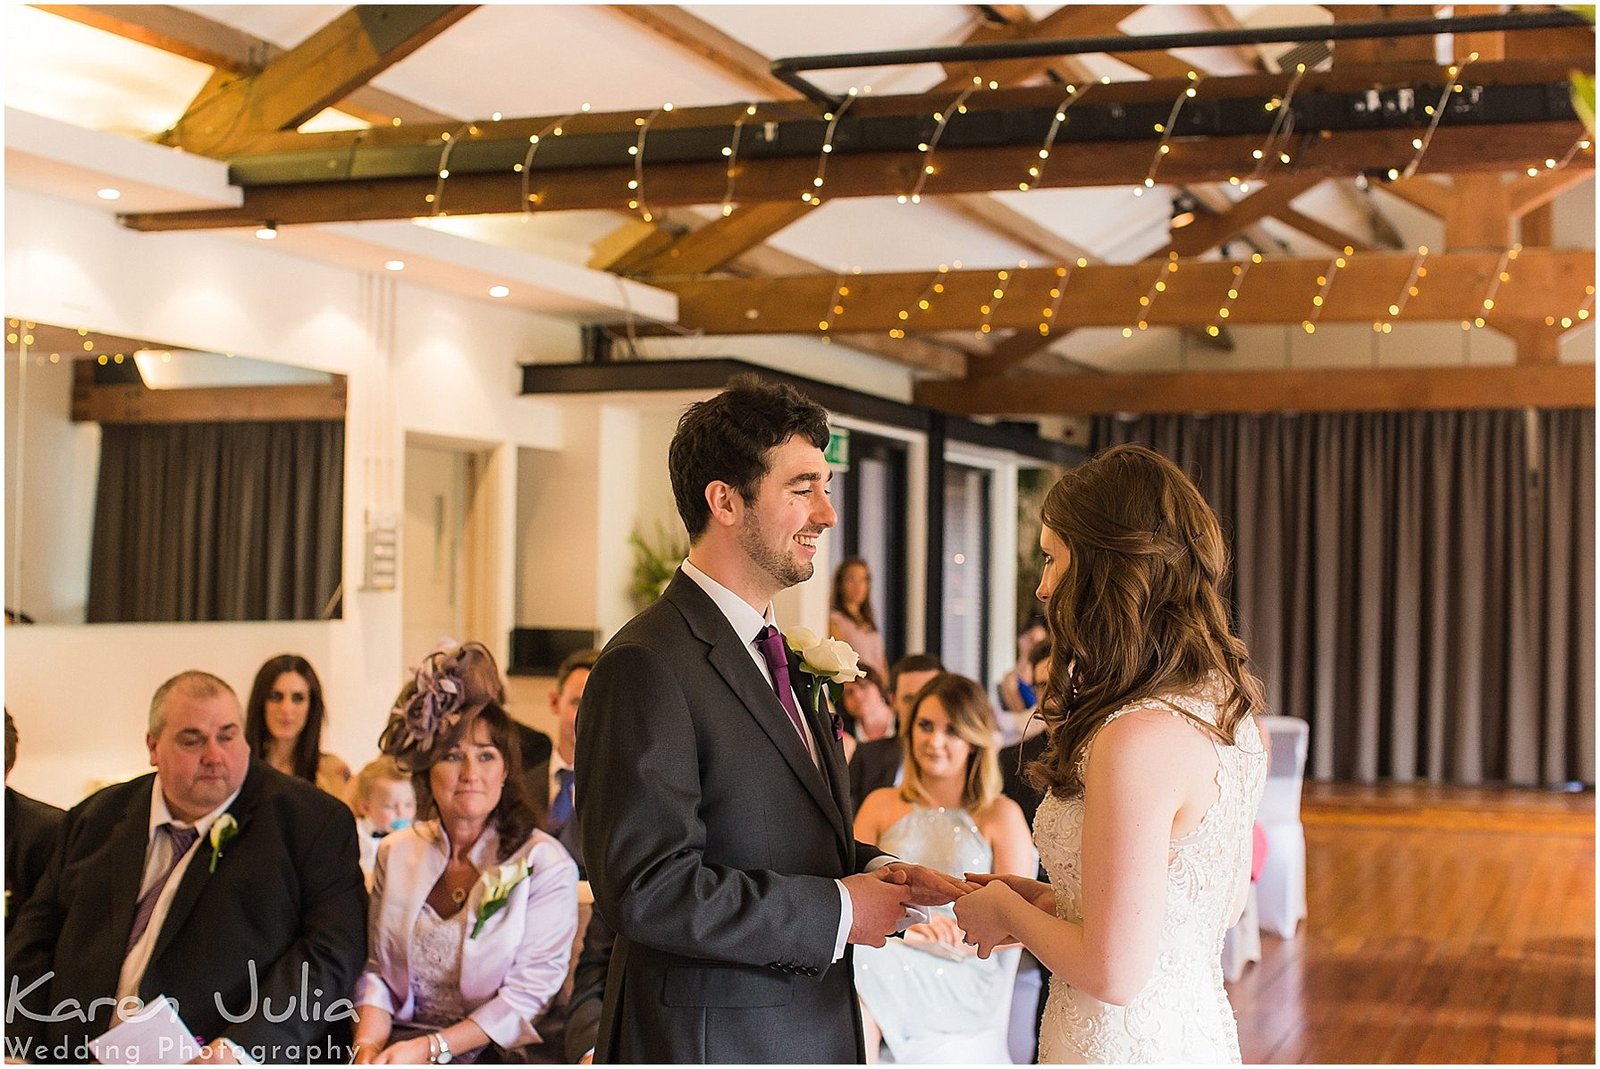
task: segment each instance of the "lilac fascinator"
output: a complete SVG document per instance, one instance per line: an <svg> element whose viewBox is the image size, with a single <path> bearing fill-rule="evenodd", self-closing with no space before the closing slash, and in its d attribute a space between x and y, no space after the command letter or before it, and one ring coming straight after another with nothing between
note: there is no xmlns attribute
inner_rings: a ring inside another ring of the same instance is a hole
<svg viewBox="0 0 1600 1069"><path fill-rule="evenodd" d="M492 655L481 643L471 642L453 650L431 653L416 670L413 678L402 690L378 744L382 752L394 758L404 770L416 772L431 766L463 737L473 718L489 701L498 699L504 691Z"/></svg>

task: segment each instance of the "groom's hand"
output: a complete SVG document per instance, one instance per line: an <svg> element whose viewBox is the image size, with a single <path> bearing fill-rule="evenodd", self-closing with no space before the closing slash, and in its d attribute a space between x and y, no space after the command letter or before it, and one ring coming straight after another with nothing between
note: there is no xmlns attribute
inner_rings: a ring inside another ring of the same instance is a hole
<svg viewBox="0 0 1600 1069"><path fill-rule="evenodd" d="M852 907L852 923L847 942L854 944L881 947L885 945L887 937L897 931L906 911L907 904L912 901L912 892L903 873L891 871L892 867L884 867L869 873L857 874L844 878L842 882L850 896Z"/></svg>
<svg viewBox="0 0 1600 1069"><path fill-rule="evenodd" d="M905 881L911 892L910 903L919 906L932 906L948 904L976 889L977 885L959 879L925 866L895 861L879 870L897 871L905 874Z"/></svg>

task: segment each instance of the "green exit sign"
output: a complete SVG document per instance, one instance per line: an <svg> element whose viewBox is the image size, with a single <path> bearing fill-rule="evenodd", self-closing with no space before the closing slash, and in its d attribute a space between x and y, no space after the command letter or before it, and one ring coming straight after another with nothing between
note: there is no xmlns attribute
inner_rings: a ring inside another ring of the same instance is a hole
<svg viewBox="0 0 1600 1069"><path fill-rule="evenodd" d="M850 440L849 431L844 429L830 429L829 441L825 451L825 458L829 465L840 470L849 470L849 444Z"/></svg>

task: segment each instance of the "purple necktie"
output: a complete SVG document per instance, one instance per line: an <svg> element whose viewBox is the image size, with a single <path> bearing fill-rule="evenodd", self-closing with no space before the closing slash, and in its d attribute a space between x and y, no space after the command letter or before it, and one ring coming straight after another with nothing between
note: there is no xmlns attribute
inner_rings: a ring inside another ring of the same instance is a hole
<svg viewBox="0 0 1600 1069"><path fill-rule="evenodd" d="M137 904L132 929L127 943L129 951L143 934L148 926L162 891L177 866L198 837L198 831L192 827L180 827L172 823L165 823L158 826L158 831L164 832L170 841L172 853L166 868Z"/></svg>
<svg viewBox="0 0 1600 1069"><path fill-rule="evenodd" d="M776 627L768 624L758 635L755 641L764 657L771 673L774 688L785 711L810 753L810 746L804 722L796 704L789 672L788 655L784 639Z"/></svg>

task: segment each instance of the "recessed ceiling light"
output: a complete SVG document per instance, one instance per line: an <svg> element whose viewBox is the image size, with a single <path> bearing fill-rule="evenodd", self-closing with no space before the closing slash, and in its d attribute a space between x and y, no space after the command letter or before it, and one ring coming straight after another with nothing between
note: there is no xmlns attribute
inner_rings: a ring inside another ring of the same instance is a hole
<svg viewBox="0 0 1600 1069"><path fill-rule="evenodd" d="M108 187L97 190L97 196L101 199L109 201L115 201L121 197L121 193L119 189Z"/></svg>
<svg viewBox="0 0 1600 1069"><path fill-rule="evenodd" d="M503 285L497 285L489 288L489 296L497 298L503 298L509 296L510 291L509 288Z"/></svg>
<svg viewBox="0 0 1600 1069"><path fill-rule="evenodd" d="M254 235L259 239L264 240L274 240L277 236L277 227L275 223L269 222L258 228Z"/></svg>
<svg viewBox="0 0 1600 1069"><path fill-rule="evenodd" d="M384 265L387 270L392 271L400 271L405 268L405 264L404 260L395 259L386 261Z"/></svg>

